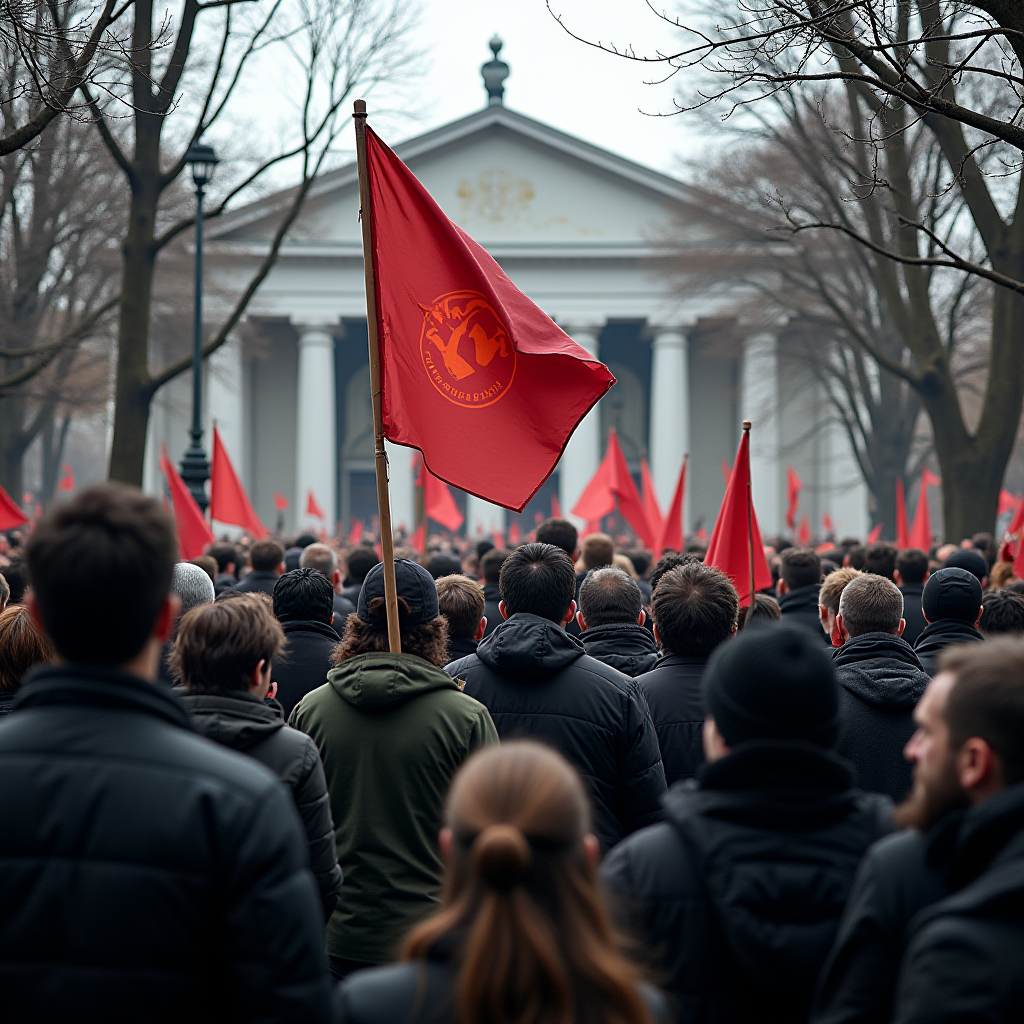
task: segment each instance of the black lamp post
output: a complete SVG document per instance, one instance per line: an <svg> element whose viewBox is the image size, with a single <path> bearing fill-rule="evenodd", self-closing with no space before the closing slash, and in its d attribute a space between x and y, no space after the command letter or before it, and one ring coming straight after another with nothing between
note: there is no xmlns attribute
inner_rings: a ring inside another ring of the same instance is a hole
<svg viewBox="0 0 1024 1024"><path fill-rule="evenodd" d="M191 145L185 156L185 161L191 169L197 197L194 313L193 344L193 394L191 442L181 461L181 476L201 509L205 512L208 502L205 486L210 470L208 459L202 445L202 291L203 261L203 200L206 186L212 178L216 165L220 162L211 146L198 142Z"/></svg>

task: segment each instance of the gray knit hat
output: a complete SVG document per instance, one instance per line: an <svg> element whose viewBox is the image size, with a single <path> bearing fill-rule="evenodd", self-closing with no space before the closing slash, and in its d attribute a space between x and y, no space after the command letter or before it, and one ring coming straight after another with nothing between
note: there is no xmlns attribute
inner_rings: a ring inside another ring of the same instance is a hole
<svg viewBox="0 0 1024 1024"><path fill-rule="evenodd" d="M171 593L178 596L181 601L181 614L183 615L195 607L213 602L215 597L213 584L208 574L201 567L189 562L179 562L174 565Z"/></svg>

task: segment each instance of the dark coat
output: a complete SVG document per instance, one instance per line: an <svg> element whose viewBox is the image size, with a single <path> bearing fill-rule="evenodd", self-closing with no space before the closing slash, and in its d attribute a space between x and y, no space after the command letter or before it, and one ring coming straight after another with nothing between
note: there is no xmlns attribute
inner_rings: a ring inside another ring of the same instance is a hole
<svg viewBox="0 0 1024 1024"><path fill-rule="evenodd" d="M902 638L913 647L924 630L927 624L924 618L922 607L924 583L906 584L899 587L904 599L904 608L903 617L906 623Z"/></svg>
<svg viewBox="0 0 1024 1024"><path fill-rule="evenodd" d="M215 597L225 590L230 589L236 586L238 582L237 577L229 573L219 573L214 580L214 587Z"/></svg>
<svg viewBox="0 0 1024 1024"><path fill-rule="evenodd" d="M342 587L341 596L350 602L354 608L357 607L359 597L362 587L362 581L355 583L347 583Z"/></svg>
<svg viewBox="0 0 1024 1024"><path fill-rule="evenodd" d="M896 1024L937 1024L950 1021L1007 1022L1024 1020L1024 783L1017 783L967 811L951 815L942 823L929 855L939 864L952 894L924 910L912 921L898 980L892 1020Z"/></svg>
<svg viewBox="0 0 1024 1024"><path fill-rule="evenodd" d="M14 693L0 695L0 717L9 714L13 706L16 694L16 692Z"/></svg>
<svg viewBox="0 0 1024 1024"><path fill-rule="evenodd" d="M914 646L915 652L920 659L924 670L931 676L935 675L938 656L945 647L953 644L981 642L984 636L970 623L952 619L939 619L925 627Z"/></svg>
<svg viewBox="0 0 1024 1024"><path fill-rule="evenodd" d="M333 607L335 618L332 625L336 632L340 633L344 632L346 622L349 615L356 612L356 607L354 603L346 598L342 594L335 593L333 600Z"/></svg>
<svg viewBox="0 0 1024 1024"><path fill-rule="evenodd" d="M648 703L657 734L668 785L693 776L704 759L702 735L704 716L701 681L708 658L677 655L670 655L661 659L653 670L636 679Z"/></svg>
<svg viewBox="0 0 1024 1024"><path fill-rule="evenodd" d="M244 691L227 694L192 694L183 688L177 692L187 709L196 731L220 744L249 755L270 768L286 785L291 793L303 825L309 848L309 862L319 888L325 920L329 919L342 884L342 876L336 852L334 829L324 772L317 748L309 736L285 725L280 704L275 701L268 703Z"/></svg>
<svg viewBox="0 0 1024 1024"><path fill-rule="evenodd" d="M634 622L610 624L589 628L580 634L580 639L584 644L587 654L628 676L637 677L652 670L659 657L658 647L650 631Z"/></svg>
<svg viewBox="0 0 1024 1024"><path fill-rule="evenodd" d="M913 649L901 637L883 632L872 632L850 639L832 653L840 689L841 731L838 752L855 766L857 783L862 789L885 794L897 802L905 798L911 787L912 767L903 755L903 750L914 731L913 711L930 680Z"/></svg>
<svg viewBox="0 0 1024 1024"><path fill-rule="evenodd" d="M340 641L340 636L334 628L322 622L307 621L282 622L287 643L284 652L273 664L273 678L278 684L277 700L281 704L286 718L305 694L327 682L327 674L331 667L330 658L335 647Z"/></svg>
<svg viewBox="0 0 1024 1024"><path fill-rule="evenodd" d="M331 994L324 961L321 903L308 863L307 845L291 796L268 768L195 734L183 706L170 691L111 669L74 665L38 668L18 694L16 711L0 723L0 995L0 1018L7 1024L127 1024L332 1021Z"/></svg>
<svg viewBox="0 0 1024 1024"><path fill-rule="evenodd" d="M485 629L484 637L489 636L504 620L498 608L501 597L498 583L484 583L483 587L485 600L484 615L487 619L487 625Z"/></svg>
<svg viewBox="0 0 1024 1024"><path fill-rule="evenodd" d="M489 710L501 738L532 737L554 746L576 767L590 787L594 802L594 831L604 848L610 848L626 834L661 818L660 799L665 790L665 778L656 735L647 706L636 682L584 653L584 646L551 621L529 613L517 613L505 621L491 636L480 642L477 653L447 665L445 671L466 683L464 692L482 702Z"/></svg>
<svg viewBox="0 0 1024 1024"><path fill-rule="evenodd" d="M800 624L813 632L816 638L826 646L831 646L831 640L822 628L819 615L819 602L820 584L812 584L797 588L776 597L780 607L783 622Z"/></svg>
<svg viewBox="0 0 1024 1024"><path fill-rule="evenodd" d="M702 767L698 779L674 785L664 800L666 821L627 839L607 857L601 870L620 922L650 950L678 1021L735 1024L774 1022L790 1024L806 1019L817 975L829 949L860 860L867 847L891 829L891 804L885 798L853 789L851 771L837 756L811 744L789 741L755 741L736 746L730 755Z"/></svg>
<svg viewBox="0 0 1024 1024"><path fill-rule="evenodd" d="M450 660L456 660L467 656L476 653L478 646L478 641L469 638L459 637L449 637L448 645L449 657Z"/></svg>
<svg viewBox="0 0 1024 1024"><path fill-rule="evenodd" d="M276 573L269 571L252 571L247 574L235 585L235 589L245 592L262 592L272 597L275 585L279 577Z"/></svg>

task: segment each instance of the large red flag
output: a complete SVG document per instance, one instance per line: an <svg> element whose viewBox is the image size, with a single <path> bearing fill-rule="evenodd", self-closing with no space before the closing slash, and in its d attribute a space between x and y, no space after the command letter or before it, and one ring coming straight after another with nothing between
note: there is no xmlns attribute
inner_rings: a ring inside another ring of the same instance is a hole
<svg viewBox="0 0 1024 1024"><path fill-rule="evenodd" d="M213 450L211 464L211 485L210 514L212 519L223 523L240 526L258 540L268 535L268 531L256 514L226 452L218 428L213 426Z"/></svg>
<svg viewBox="0 0 1024 1024"><path fill-rule="evenodd" d="M554 468L574 428L616 381L606 367L575 343L515 286L488 253L445 216L415 176L368 127L366 133L384 430L387 439L422 450L430 470L442 480L504 507L520 512Z"/></svg>
<svg viewBox="0 0 1024 1024"><path fill-rule="evenodd" d="M685 531L683 518L685 494L686 476L688 457L684 455L684 459L668 511L664 520L660 537L654 553L657 558L667 548L680 552L683 552Z"/></svg>
<svg viewBox="0 0 1024 1024"><path fill-rule="evenodd" d="M5 490L0 486L0 530L8 530L24 525L29 521L22 511Z"/></svg>
<svg viewBox="0 0 1024 1024"><path fill-rule="evenodd" d="M749 430L744 430L724 499L713 530L704 563L718 568L731 579L740 597L740 606L750 605L751 543L753 548L754 589L758 591L771 588L773 582L771 572L764 554L763 544L752 501L749 453Z"/></svg>
<svg viewBox="0 0 1024 1024"><path fill-rule="evenodd" d="M921 473L921 480L915 517L909 539L909 546L923 551L927 553L932 543L932 535L927 492L929 486L940 483L940 478L924 467Z"/></svg>
<svg viewBox="0 0 1024 1024"><path fill-rule="evenodd" d="M793 466L787 466L787 475L788 506L785 518L787 527L791 530L796 529L796 513L799 501L799 495L803 485Z"/></svg>
<svg viewBox="0 0 1024 1024"><path fill-rule="evenodd" d="M160 465L170 490L177 533L180 557L187 560L197 557L203 553L204 547L214 541L214 536L201 510L168 457L165 445L161 445Z"/></svg>
<svg viewBox="0 0 1024 1024"><path fill-rule="evenodd" d="M617 439L616 431L611 429L606 454L590 482L572 510L572 514L586 520L588 524L596 522L615 510L616 498L620 514L633 528L637 535L647 547L653 549L658 539L650 525L642 502Z"/></svg>
<svg viewBox="0 0 1024 1024"><path fill-rule="evenodd" d="M896 482L896 541L898 549L903 550L911 547L910 534L908 528L903 479L899 477Z"/></svg>
<svg viewBox="0 0 1024 1024"><path fill-rule="evenodd" d="M641 459L642 503L648 526L652 536L652 545L657 543L663 532L665 520L660 508L647 459Z"/></svg>
<svg viewBox="0 0 1024 1024"><path fill-rule="evenodd" d="M426 517L433 520L453 532L457 531L464 522L464 517L457 505L447 485L435 476L426 468L418 452L414 457L414 465L418 466L416 484L423 488L424 506L424 513Z"/></svg>

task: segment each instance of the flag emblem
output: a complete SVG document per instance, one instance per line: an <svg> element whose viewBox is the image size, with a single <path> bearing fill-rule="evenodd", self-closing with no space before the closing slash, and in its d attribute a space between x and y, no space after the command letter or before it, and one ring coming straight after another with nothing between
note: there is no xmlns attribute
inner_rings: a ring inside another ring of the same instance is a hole
<svg viewBox="0 0 1024 1024"><path fill-rule="evenodd" d="M428 307L423 306L424 318L420 348L424 368L435 387L447 400L465 408L483 408L500 400L510 389L516 368L516 351L510 340L506 327L493 307L482 293L470 290L459 290L442 294Z"/></svg>

